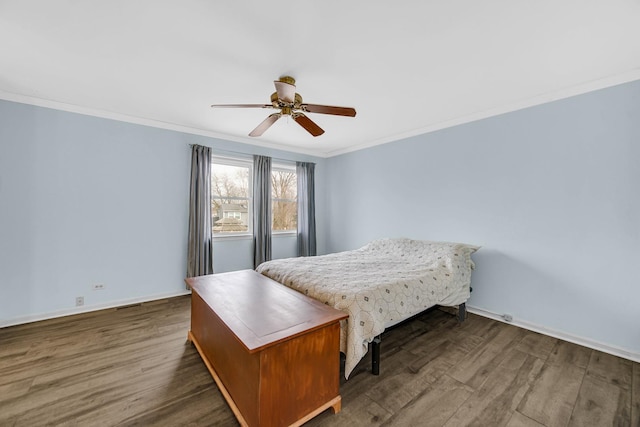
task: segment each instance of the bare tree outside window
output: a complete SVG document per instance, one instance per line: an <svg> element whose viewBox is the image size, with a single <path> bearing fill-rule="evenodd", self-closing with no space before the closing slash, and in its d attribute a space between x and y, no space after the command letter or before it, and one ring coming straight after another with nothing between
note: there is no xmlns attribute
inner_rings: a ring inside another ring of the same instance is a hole
<svg viewBox="0 0 640 427"><path fill-rule="evenodd" d="M272 171L272 231L295 231L297 228L297 176L295 171L291 170L274 168Z"/></svg>

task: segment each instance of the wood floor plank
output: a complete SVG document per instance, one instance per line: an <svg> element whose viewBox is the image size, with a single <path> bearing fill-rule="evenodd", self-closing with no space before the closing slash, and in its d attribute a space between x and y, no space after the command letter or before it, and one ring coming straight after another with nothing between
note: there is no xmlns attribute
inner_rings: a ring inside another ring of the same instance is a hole
<svg viewBox="0 0 640 427"><path fill-rule="evenodd" d="M395 412L391 418L382 425L391 426L420 426L424 427L437 426L443 426L452 415L469 397L474 392L470 387L454 379L447 375L445 375L434 384L427 386L424 391L400 410Z"/></svg>
<svg viewBox="0 0 640 427"><path fill-rule="evenodd" d="M577 427L602 426L613 420L611 425L620 426L631 426L631 406L630 402L631 394L630 390L624 390L618 386L594 376L586 375L580 389L579 395L568 426Z"/></svg>
<svg viewBox="0 0 640 427"><path fill-rule="evenodd" d="M516 347L517 350L524 352L543 360L547 359L553 350L557 343L558 339L531 331L527 331L526 334Z"/></svg>
<svg viewBox="0 0 640 427"><path fill-rule="evenodd" d="M120 346L101 351L99 347L93 351L78 350L76 357L72 358L64 357L54 361L49 361L45 364L46 370L42 373L33 373L35 377L33 387L58 385L77 379L82 380L88 373L110 369L116 371L120 368L132 368L143 369L146 364L153 363L159 355L154 349L162 344L176 350L160 353L162 358L170 357L180 353L180 346L185 342L182 336L173 338L158 336L135 342L127 342Z"/></svg>
<svg viewBox="0 0 640 427"><path fill-rule="evenodd" d="M150 410L148 412L123 420L119 425L123 427L146 426L164 427L185 426L224 426L231 427L240 426L232 412L228 410L221 395L218 400L214 401L208 399L200 398L199 394L210 394L211 389L206 389L192 395L188 395L183 399L178 399L164 406ZM210 388L216 388L212 384Z"/></svg>
<svg viewBox="0 0 640 427"><path fill-rule="evenodd" d="M545 426L531 419L516 411L515 411L505 427L543 427Z"/></svg>
<svg viewBox="0 0 640 427"><path fill-rule="evenodd" d="M545 365L540 375L517 409L523 414L547 426L566 426L571 416L584 375L584 369L572 366Z"/></svg>
<svg viewBox="0 0 640 427"><path fill-rule="evenodd" d="M462 352L456 352L451 342L445 340L433 348L430 357L424 356L417 358L409 353L404 353L411 356L401 369L385 372L376 383L371 385L365 394L391 413L399 411L424 391L426 385L437 382L454 364L456 360L461 360L466 354ZM401 365L390 358L384 363Z"/></svg>
<svg viewBox="0 0 640 427"><path fill-rule="evenodd" d="M438 342L436 345L445 340L456 344L458 350L468 353L480 345L485 341L485 337L488 328L482 328L485 322L479 321L475 328L465 326L473 321L471 320L460 325L455 317L449 317L446 321L438 324L438 327L430 329L424 334L417 337L402 347L404 349L417 355L428 355L434 346L434 342ZM479 316L471 315L474 321Z"/></svg>
<svg viewBox="0 0 640 427"><path fill-rule="evenodd" d="M631 390L633 369L634 362L598 351L592 351L587 370L587 375L596 377L604 382L610 383L619 387L625 390Z"/></svg>
<svg viewBox="0 0 640 427"><path fill-rule="evenodd" d="M375 426L384 425L385 421L389 419L391 414L375 402L366 396L362 396L352 400L343 398L342 409L338 414L333 414L331 410L329 409L320 414L316 417L305 423L305 427L342 427L365 426Z"/></svg>
<svg viewBox="0 0 640 427"><path fill-rule="evenodd" d="M32 389L29 394L29 399L14 400L6 410L10 413L23 414L19 419L28 424L28 419L34 425L38 425L37 420L55 419L53 414L59 414L62 418L68 414L72 416L84 410L85 406L96 407L104 403L104 396L114 396L118 398L125 398L129 394L120 385L139 377L139 369L135 368L128 370L117 370L100 374L94 374L87 376L86 381L79 380L68 382L61 386L44 386Z"/></svg>
<svg viewBox="0 0 640 427"><path fill-rule="evenodd" d="M21 397L10 399L0 401L0 413L9 417L16 416L27 413L34 413L43 408L45 412L50 409L60 406L62 402L67 402L74 401L95 389L108 387L111 384L119 380L124 381L130 378L134 378L136 372L140 370L135 366L122 369L95 373L82 377L76 377L66 381L61 385L40 384L39 386L31 387L29 391L29 398L25 399Z"/></svg>
<svg viewBox="0 0 640 427"><path fill-rule="evenodd" d="M467 313L467 319L459 325L459 329L470 335L474 335L483 338L494 335L496 330L500 329L505 325L491 319L470 313Z"/></svg>
<svg viewBox="0 0 640 427"><path fill-rule="evenodd" d="M429 346L432 348L424 354L414 358L408 366L408 371L418 380L433 383L459 363L469 354L467 349L453 341L446 339L441 341L433 341L438 345Z"/></svg>
<svg viewBox="0 0 640 427"><path fill-rule="evenodd" d="M33 380L32 378L24 378L26 379L16 381L11 383L0 385L0 394L3 400L14 399L20 398L28 393L31 387Z"/></svg>
<svg viewBox="0 0 640 427"><path fill-rule="evenodd" d="M16 360L18 360L26 355L31 345L31 343L25 341L17 342L12 342L8 339L7 334L0 334L0 343L4 344L0 348L0 370L9 366Z"/></svg>
<svg viewBox="0 0 640 427"><path fill-rule="evenodd" d="M613 425L625 426L631 424L631 405L633 362L597 351L593 351L588 366L569 425L574 426L600 426L613 419Z"/></svg>
<svg viewBox="0 0 640 427"><path fill-rule="evenodd" d="M525 334L525 331L510 325L503 325L505 326L495 330L496 332L486 338L484 342L480 345L462 361L455 366L449 373L449 375L461 382L465 383L475 389L481 386L491 372L501 363L505 356L506 350L519 342Z"/></svg>
<svg viewBox="0 0 640 427"><path fill-rule="evenodd" d="M552 351L547 360L549 363L557 366L570 365L580 368L586 369L590 360L591 350L585 347L564 341L557 341Z"/></svg>
<svg viewBox="0 0 640 427"><path fill-rule="evenodd" d="M541 371L535 380L530 390L526 393L517 409L522 414L546 426L566 426L570 420L586 370L591 350L560 340L543 366Z"/></svg>
<svg viewBox="0 0 640 427"><path fill-rule="evenodd" d="M509 421L525 393L529 390L533 382L542 368L544 362L537 358L517 350L513 349L506 352L506 356L499 366L456 412L444 426L455 427L462 425L480 425L503 426Z"/></svg>
<svg viewBox="0 0 640 427"><path fill-rule="evenodd" d="M631 423L632 426L640 427L640 363L633 363L632 386Z"/></svg>
<svg viewBox="0 0 640 427"><path fill-rule="evenodd" d="M87 376L84 381L66 383L62 386L46 386L31 393L31 400L36 406L24 409L21 402L13 406L24 414L19 417L19 425L41 425L45 422L54 422L59 425L72 420L80 424L90 425L92 417L109 416L110 420L116 424L129 415L147 408L159 406L167 396L167 386L171 386L171 395L176 398L190 391L212 386L209 373L203 366L197 354L191 352L189 357L177 361L171 366L158 367L157 372L143 373L139 366L126 369L110 370ZM133 406L130 402L137 402L138 406ZM188 375L180 376L187 371Z"/></svg>
<svg viewBox="0 0 640 427"><path fill-rule="evenodd" d="M221 395L214 384L208 383L207 373L203 373L191 379L186 378L182 381L166 378L161 382L154 385L125 390L120 397L111 398L110 396L102 401L99 407L91 406L93 401L80 401L81 406L85 404L86 411L75 414L70 417L80 425L90 425L95 417L109 417L111 421L118 425L132 422L136 419L145 420L157 420L171 408L175 408L181 405L187 407L190 412L198 411L197 417L211 417L215 411L222 420L235 419ZM171 385L170 398L168 398L168 385ZM206 405L198 400L204 400L209 401ZM209 395L209 399L203 398Z"/></svg>

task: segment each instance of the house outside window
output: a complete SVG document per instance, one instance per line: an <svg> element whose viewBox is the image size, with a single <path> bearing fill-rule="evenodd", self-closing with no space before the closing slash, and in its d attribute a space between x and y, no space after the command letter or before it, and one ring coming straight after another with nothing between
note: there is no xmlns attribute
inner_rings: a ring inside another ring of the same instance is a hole
<svg viewBox="0 0 640 427"><path fill-rule="evenodd" d="M228 204L230 205L222 205L223 218L232 218L242 220L243 218L243 213L245 214L244 216L246 219L247 210L245 206L239 205L234 205Z"/></svg>

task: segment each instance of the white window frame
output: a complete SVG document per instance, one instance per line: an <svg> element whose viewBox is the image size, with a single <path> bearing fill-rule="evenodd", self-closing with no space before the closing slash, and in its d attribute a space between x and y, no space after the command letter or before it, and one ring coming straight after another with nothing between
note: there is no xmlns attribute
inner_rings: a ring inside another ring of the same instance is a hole
<svg viewBox="0 0 640 427"><path fill-rule="evenodd" d="M253 163L252 158L224 156L213 154L211 158L212 176L213 177L215 165L216 164L231 166L244 167L248 168L249 172L248 185L248 198L238 198L238 200L247 200L247 231L237 232L214 233L212 232L214 240L221 239L244 239L251 238L253 234L253 202L252 197L253 191L252 187L253 183ZM212 184L211 195L212 199L221 198L214 194L214 189Z"/></svg>

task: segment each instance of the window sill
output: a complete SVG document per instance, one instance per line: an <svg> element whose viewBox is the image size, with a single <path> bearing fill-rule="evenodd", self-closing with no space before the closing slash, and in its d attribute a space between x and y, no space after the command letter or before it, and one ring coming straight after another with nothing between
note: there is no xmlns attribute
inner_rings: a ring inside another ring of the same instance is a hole
<svg viewBox="0 0 640 427"><path fill-rule="evenodd" d="M278 231L276 232L272 232L272 237L294 237L297 235L297 231Z"/></svg>
<svg viewBox="0 0 640 427"><path fill-rule="evenodd" d="M223 241L224 240L248 240L252 239L252 234L244 233L240 233L236 234L233 234L213 235L213 239L214 241L219 240Z"/></svg>
<svg viewBox="0 0 640 427"><path fill-rule="evenodd" d="M248 233L240 233L236 234L223 234L213 235L213 240L251 240L253 237L253 235ZM278 231L276 232L272 232L272 238L277 238L294 237L297 235L297 231Z"/></svg>

